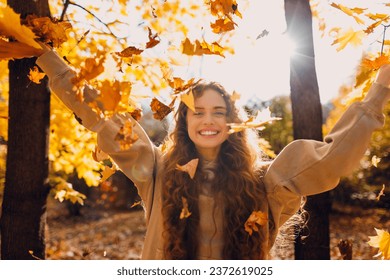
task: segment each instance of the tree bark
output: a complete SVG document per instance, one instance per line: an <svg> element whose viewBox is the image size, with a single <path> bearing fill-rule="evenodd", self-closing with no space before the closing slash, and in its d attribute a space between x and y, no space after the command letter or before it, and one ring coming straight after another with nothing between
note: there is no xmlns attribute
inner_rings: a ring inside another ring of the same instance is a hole
<svg viewBox="0 0 390 280"><path fill-rule="evenodd" d="M312 15L310 7L309 0L285 0L285 14L287 26L287 32L289 36L296 44L296 48L294 53L290 59L290 81L294 139L311 139L322 141L322 111L315 67L314 50L312 28ZM305 207L309 214L309 218L307 226L307 230L302 232L296 239L295 250L295 259L330 259L329 240L329 222L330 200L329 193L322 194L308 197Z"/></svg>
<svg viewBox="0 0 390 280"><path fill-rule="evenodd" d="M39 85L31 82L27 76L30 70L35 64L35 59L22 59L9 62L9 121L6 177L1 220L1 259L45 259L45 235L46 213L46 201L49 189L48 182L48 143L50 112L50 93L47 87L46 79ZM9 0L7 4L23 17L29 14L34 14L38 16L50 16L48 0L31 0L25 1Z"/></svg>

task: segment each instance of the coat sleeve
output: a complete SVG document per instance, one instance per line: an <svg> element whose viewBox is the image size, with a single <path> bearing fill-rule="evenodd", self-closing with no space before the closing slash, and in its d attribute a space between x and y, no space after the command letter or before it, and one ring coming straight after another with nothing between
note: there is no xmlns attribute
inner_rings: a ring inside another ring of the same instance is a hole
<svg viewBox="0 0 390 280"><path fill-rule="evenodd" d="M311 140L295 140L285 147L269 167L264 177L265 186L270 207L274 220L276 228L280 226L299 209L302 196L312 195L327 191L337 186L341 176L349 175L358 165L368 146L373 131L383 126L384 122L383 108L390 97L390 89L374 83L366 97L362 102L357 102L351 105L336 124L330 133L325 138L323 142Z"/></svg>
<svg viewBox="0 0 390 280"><path fill-rule="evenodd" d="M94 89L88 86L84 87L84 101L78 100L76 96L76 90L71 80L75 76L75 72L53 51L49 51L38 58L37 63L48 76L50 89L69 109L73 111L83 126L92 131L97 132L98 146L112 158L119 167L134 183L137 187L141 197L146 202L151 197L153 182L153 172L155 161L155 154L157 151L142 127L128 114L116 114L109 119L105 119L94 111L87 103L92 101L98 97L98 92ZM137 135L138 139L129 149L125 150L120 149L119 143L115 140L115 136L126 121L130 121L133 126L133 133Z"/></svg>

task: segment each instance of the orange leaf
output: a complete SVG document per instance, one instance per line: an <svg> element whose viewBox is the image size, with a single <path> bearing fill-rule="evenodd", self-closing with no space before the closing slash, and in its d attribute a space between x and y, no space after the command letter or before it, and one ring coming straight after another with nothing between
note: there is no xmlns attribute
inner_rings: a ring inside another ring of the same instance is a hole
<svg viewBox="0 0 390 280"><path fill-rule="evenodd" d="M139 49L133 46L130 46L120 52L115 52L115 54L121 57L130 57L134 55L138 55L142 53L144 51Z"/></svg>
<svg viewBox="0 0 390 280"><path fill-rule="evenodd" d="M146 48L151 48L155 46L160 43L160 40L156 39L157 37L158 39L158 34L155 34L153 35L150 28L148 27L149 34L148 36L149 40L146 44Z"/></svg>
<svg viewBox="0 0 390 280"><path fill-rule="evenodd" d="M182 102L191 110L194 112L196 111L194 102L195 102L192 90L191 89L188 93L184 93L180 95L181 101Z"/></svg>
<svg viewBox="0 0 390 280"><path fill-rule="evenodd" d="M41 54L41 50L32 47L26 44L18 42L9 42L4 40L0 38L0 60L19 59L29 57L37 56Z"/></svg>
<svg viewBox="0 0 390 280"><path fill-rule="evenodd" d="M103 169L102 175L101 182L103 182L107 180L110 176L114 174L116 170L115 166L114 164L112 168L108 167L110 166L105 166L104 171Z"/></svg>
<svg viewBox="0 0 390 280"><path fill-rule="evenodd" d="M194 159L193 159L184 165L180 166L182 165L177 164L176 167L177 170L188 173L191 179L193 179L195 175L197 167L199 160L200 159L196 158Z"/></svg>
<svg viewBox="0 0 390 280"><path fill-rule="evenodd" d="M120 84L118 80L113 83L107 80L104 80L99 88L100 92L100 96L99 98L103 104L105 110L110 111L115 111L118 105L121 100L120 88Z"/></svg>
<svg viewBox="0 0 390 280"><path fill-rule="evenodd" d="M188 208L188 203L186 198L184 197L182 197L182 202L183 206L182 210L180 214L180 219L184 219L189 217L191 214L191 213Z"/></svg>
<svg viewBox="0 0 390 280"><path fill-rule="evenodd" d="M210 25L213 30L212 30L213 32L218 34L224 32L230 31L234 29L234 23L228 18L224 18L226 19L218 19L214 22L216 23L211 23Z"/></svg>
<svg viewBox="0 0 390 280"><path fill-rule="evenodd" d="M373 60L372 60L365 58L362 63L362 65L368 69L373 70L377 70L382 66L390 63L390 57L383 54Z"/></svg>
<svg viewBox="0 0 390 280"><path fill-rule="evenodd" d="M37 84L38 84L42 83L40 81L44 78L46 74L41 72L39 72L39 70L37 66L34 66L29 72L28 77L31 81Z"/></svg>
<svg viewBox="0 0 390 280"><path fill-rule="evenodd" d="M262 226L266 225L268 221L268 215L265 213L261 211L253 211L245 223L245 231L247 231L251 236L253 233L253 231L259 232L259 229L257 225Z"/></svg>
<svg viewBox="0 0 390 280"><path fill-rule="evenodd" d="M157 98L153 98L150 105L151 109L153 113L153 117L158 120L161 120L165 118L172 110L172 108L159 101Z"/></svg>
<svg viewBox="0 0 390 280"><path fill-rule="evenodd" d="M262 130L266 127L264 125L272 122L276 120L280 120L281 118L276 117L272 117L269 108L266 108L266 109L262 111L258 111L256 117L252 116L246 121L242 123L229 123L226 125L230 126L229 134L239 132L245 129L251 128L255 128L261 130Z"/></svg>
<svg viewBox="0 0 390 280"><path fill-rule="evenodd" d="M118 142L121 150L126 150L130 148L138 139L139 138L137 134L133 132L133 124L131 121L127 120L120 129L114 139L114 140Z"/></svg>
<svg viewBox="0 0 390 280"><path fill-rule="evenodd" d="M214 42L211 44L206 43L208 42L200 42L197 39L193 45L187 37L182 43L182 53L188 55L200 55L198 56L205 55L219 55L223 57L224 48L217 43L218 42Z"/></svg>
<svg viewBox="0 0 390 280"><path fill-rule="evenodd" d="M92 153L92 156L94 160L98 162L103 161L110 158L109 157L105 152L103 152L96 144L95 149Z"/></svg>

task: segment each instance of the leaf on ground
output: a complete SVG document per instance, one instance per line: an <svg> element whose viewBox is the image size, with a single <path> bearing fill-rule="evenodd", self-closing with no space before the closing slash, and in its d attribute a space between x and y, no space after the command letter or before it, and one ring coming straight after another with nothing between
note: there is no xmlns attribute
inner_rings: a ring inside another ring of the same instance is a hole
<svg viewBox="0 0 390 280"><path fill-rule="evenodd" d="M253 211L247 220L244 225L245 227L245 231L247 231L251 236L253 233L253 231L259 232L259 227L257 226L263 226L267 224L268 220L268 215L265 213L261 211Z"/></svg>
<svg viewBox="0 0 390 280"><path fill-rule="evenodd" d="M118 142L121 150L126 150L130 148L137 141L139 137L133 130L133 124L131 121L127 120L120 129L114 139L114 140Z"/></svg>
<svg viewBox="0 0 390 280"><path fill-rule="evenodd" d="M182 202L183 206L180 214L180 219L184 219L189 217L191 214L191 213L188 208L188 203L186 198L184 197L182 197Z"/></svg>
<svg viewBox="0 0 390 280"><path fill-rule="evenodd" d="M156 98L153 98L150 105L151 109L153 113L153 117L158 120L163 120L173 109L160 101Z"/></svg>
<svg viewBox="0 0 390 280"><path fill-rule="evenodd" d="M39 70L37 66L34 66L31 70L31 67L28 76L28 78L33 82L37 84L40 84L42 79L44 78L46 74L42 72L39 72Z"/></svg>
<svg viewBox="0 0 390 280"><path fill-rule="evenodd" d="M26 26L22 25L20 19L20 15L14 12L14 10L8 6L0 7L0 35L15 38L19 42L23 43L37 49L43 49L35 40L36 36L32 30Z"/></svg>
<svg viewBox="0 0 390 280"><path fill-rule="evenodd" d="M181 165L177 164L176 167L177 170L188 173L188 174L192 180L193 179L195 175L199 160L200 159L197 158L193 159L187 163L183 165Z"/></svg>
<svg viewBox="0 0 390 280"><path fill-rule="evenodd" d="M382 255L382 259L390 260L390 235L387 231L374 228L377 234L377 236L368 236L370 240L368 242L369 245L375 248L379 248L379 252L377 256L378 256Z"/></svg>

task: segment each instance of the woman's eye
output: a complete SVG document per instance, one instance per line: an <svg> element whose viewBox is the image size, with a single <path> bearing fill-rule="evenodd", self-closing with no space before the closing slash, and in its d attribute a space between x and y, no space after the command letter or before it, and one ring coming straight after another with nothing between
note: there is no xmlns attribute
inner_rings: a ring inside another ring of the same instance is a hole
<svg viewBox="0 0 390 280"><path fill-rule="evenodd" d="M203 116L204 113L202 112L194 112L194 114L192 115L197 116Z"/></svg>
<svg viewBox="0 0 390 280"><path fill-rule="evenodd" d="M214 115L220 117L225 117L226 115L226 113L224 112L215 112Z"/></svg>

